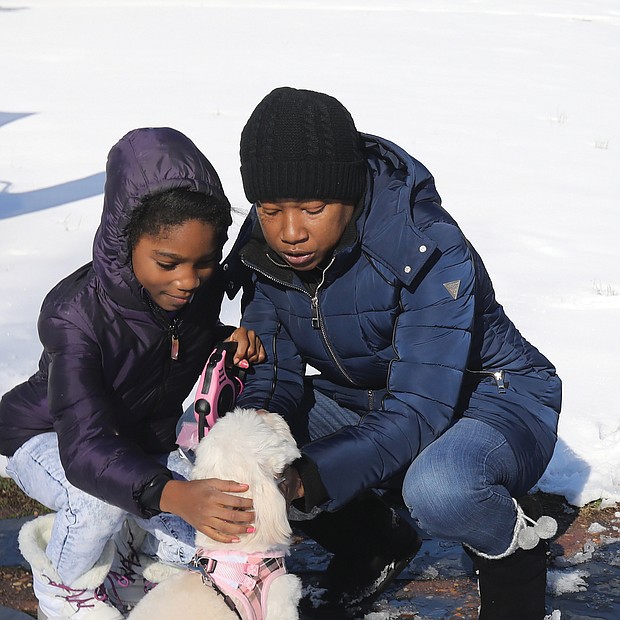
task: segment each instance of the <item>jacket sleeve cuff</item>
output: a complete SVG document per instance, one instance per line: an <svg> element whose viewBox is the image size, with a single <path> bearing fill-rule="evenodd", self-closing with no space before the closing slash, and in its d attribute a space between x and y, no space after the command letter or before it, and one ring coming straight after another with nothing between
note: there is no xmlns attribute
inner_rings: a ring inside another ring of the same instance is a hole
<svg viewBox="0 0 620 620"><path fill-rule="evenodd" d="M157 474L144 488L138 499L138 501L148 519L161 513L160 502L164 486L174 478L170 472Z"/></svg>
<svg viewBox="0 0 620 620"><path fill-rule="evenodd" d="M215 339L214 344L218 343L227 339L237 328L233 326L225 325L220 323L215 330Z"/></svg>
<svg viewBox="0 0 620 620"><path fill-rule="evenodd" d="M298 471L304 487L304 497L292 502L297 509L303 512L310 512L313 508L322 504L328 500L329 496L321 479L317 465L307 455L303 454L300 458L293 462L292 466Z"/></svg>

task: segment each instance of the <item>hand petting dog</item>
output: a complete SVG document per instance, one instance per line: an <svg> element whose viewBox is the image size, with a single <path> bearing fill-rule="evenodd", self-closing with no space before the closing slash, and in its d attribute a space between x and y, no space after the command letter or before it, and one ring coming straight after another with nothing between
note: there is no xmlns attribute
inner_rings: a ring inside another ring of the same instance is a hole
<svg viewBox="0 0 620 620"><path fill-rule="evenodd" d="M197 530L215 540L226 543L239 542L239 535L251 532L255 518L252 499L231 494L248 492L249 484L213 478L212 479L184 481L180 480L171 480L164 488L160 502L161 510L179 515Z"/></svg>

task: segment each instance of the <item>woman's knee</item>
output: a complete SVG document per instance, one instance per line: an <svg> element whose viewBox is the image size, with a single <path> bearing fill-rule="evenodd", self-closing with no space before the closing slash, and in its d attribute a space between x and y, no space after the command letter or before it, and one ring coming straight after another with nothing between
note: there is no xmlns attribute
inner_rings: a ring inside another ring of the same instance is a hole
<svg viewBox="0 0 620 620"><path fill-rule="evenodd" d="M411 467L405 478L403 489L403 497L413 519L418 523L421 528L430 534L439 536L443 538L449 538L461 532L467 520L466 515L471 514L474 506L478 500L476 491L459 481L449 477L443 477L436 472L420 472Z"/></svg>
<svg viewBox="0 0 620 620"><path fill-rule="evenodd" d="M461 541L468 530L477 520L494 494L504 491L487 478L484 459L480 459L476 454L467 454L467 450L461 450L456 459L452 450L446 451L447 441L445 446L440 445L428 447L412 464L406 474L403 486L403 496L411 515L426 532L437 537Z"/></svg>

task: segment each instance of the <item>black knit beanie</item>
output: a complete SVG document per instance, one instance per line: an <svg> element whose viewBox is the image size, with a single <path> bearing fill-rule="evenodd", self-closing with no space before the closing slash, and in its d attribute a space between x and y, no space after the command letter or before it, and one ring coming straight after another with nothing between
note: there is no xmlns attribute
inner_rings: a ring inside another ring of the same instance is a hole
<svg viewBox="0 0 620 620"><path fill-rule="evenodd" d="M248 201L288 199L335 199L345 202L357 202L364 192L366 180L366 166L362 148L362 140L347 109L337 99L322 93L285 87L274 90L259 103L242 131L240 149L242 181Z"/></svg>

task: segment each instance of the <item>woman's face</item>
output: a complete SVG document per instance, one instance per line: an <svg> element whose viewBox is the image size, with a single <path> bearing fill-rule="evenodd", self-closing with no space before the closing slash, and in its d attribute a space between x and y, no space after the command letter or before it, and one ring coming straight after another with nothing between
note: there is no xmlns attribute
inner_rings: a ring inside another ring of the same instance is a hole
<svg viewBox="0 0 620 620"><path fill-rule="evenodd" d="M179 310L189 302L196 290L212 276L220 261L222 249L214 228L209 224L196 220L190 220L180 225L161 230L157 236L145 235L139 238L132 251L132 263L134 275L158 306L167 311Z"/></svg>
<svg viewBox="0 0 620 620"><path fill-rule="evenodd" d="M329 258L340 240L353 214L354 206L350 204L324 200L279 200L274 202L259 202L257 206L260 224L267 243L289 266L300 271L309 271L322 264Z"/></svg>

